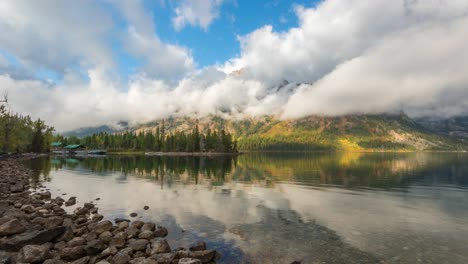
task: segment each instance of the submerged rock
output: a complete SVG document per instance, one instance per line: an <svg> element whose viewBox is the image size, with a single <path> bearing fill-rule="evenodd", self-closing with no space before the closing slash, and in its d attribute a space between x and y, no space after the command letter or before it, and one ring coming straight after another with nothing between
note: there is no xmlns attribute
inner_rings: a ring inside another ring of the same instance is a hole
<svg viewBox="0 0 468 264"><path fill-rule="evenodd" d="M206 243L203 241L197 241L196 243L189 248L189 250L193 251L197 251L206 250Z"/></svg>

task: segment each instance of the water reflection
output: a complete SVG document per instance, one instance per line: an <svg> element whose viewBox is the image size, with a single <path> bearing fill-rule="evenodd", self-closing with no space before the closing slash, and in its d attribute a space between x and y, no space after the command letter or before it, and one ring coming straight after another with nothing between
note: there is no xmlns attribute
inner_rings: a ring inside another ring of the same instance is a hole
<svg viewBox="0 0 468 264"><path fill-rule="evenodd" d="M102 158L72 159L57 158L39 159L29 162L36 172L33 177L38 182L46 181L56 194L66 191L81 198L82 202L100 197L101 212L114 216L125 216L136 210L142 218L161 222L171 228L169 240L176 246L186 246L195 239L202 238L223 253L222 263L239 263L233 259L256 263L285 263L302 259L306 263L325 261L329 263L374 263L381 259L388 263L468 263L468 154L432 153L371 154L355 153L323 154L286 154L273 153L242 155L236 158L116 156ZM149 211L139 210L145 205L151 206Z"/></svg>

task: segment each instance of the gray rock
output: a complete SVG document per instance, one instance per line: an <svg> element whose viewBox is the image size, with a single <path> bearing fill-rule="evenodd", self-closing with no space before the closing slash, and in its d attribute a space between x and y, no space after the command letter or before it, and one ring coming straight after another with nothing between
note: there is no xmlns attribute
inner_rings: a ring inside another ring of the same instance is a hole
<svg viewBox="0 0 468 264"><path fill-rule="evenodd" d="M110 231L111 230L113 226L111 221L107 220L106 220L98 223L97 224L94 231L99 235L100 234L106 231Z"/></svg>
<svg viewBox="0 0 468 264"><path fill-rule="evenodd" d="M202 264L202 263L199 259L187 258L182 258L181 260L180 258L178 264Z"/></svg>
<svg viewBox="0 0 468 264"><path fill-rule="evenodd" d="M194 251L189 253L189 257L192 258L198 259L202 262L204 263L212 261L215 257L216 255L216 251L214 250L203 250L201 251Z"/></svg>
<svg viewBox="0 0 468 264"><path fill-rule="evenodd" d="M192 251L197 251L206 250L206 243L203 241L198 241L193 245L188 248Z"/></svg>
<svg viewBox="0 0 468 264"><path fill-rule="evenodd" d="M158 254L152 255L148 258L153 259L158 263L172 263L172 261L176 259L176 255L172 253L165 253L161 254Z"/></svg>
<svg viewBox="0 0 468 264"><path fill-rule="evenodd" d="M49 200L51 198L51 194L50 191L47 191L39 193L40 197L42 198L40 199Z"/></svg>
<svg viewBox="0 0 468 264"><path fill-rule="evenodd" d="M67 243L65 241L61 241L59 242L54 245L54 249L59 250L61 250L67 246Z"/></svg>
<svg viewBox="0 0 468 264"><path fill-rule="evenodd" d="M151 250L149 251L149 255L159 254L163 253L167 253L171 252L171 248L169 244L166 239L157 239L152 242Z"/></svg>
<svg viewBox="0 0 468 264"><path fill-rule="evenodd" d="M20 221L16 219L13 219L1 225L0 226L0 236L7 236L16 234L24 232L26 230L25 228Z"/></svg>
<svg viewBox="0 0 468 264"><path fill-rule="evenodd" d="M121 251L112 257L112 261L110 261L114 264L124 264L128 263L131 259L130 255L125 251Z"/></svg>
<svg viewBox="0 0 468 264"><path fill-rule="evenodd" d="M145 224L143 221L137 220L135 221L133 221L130 226L139 229Z"/></svg>
<svg viewBox="0 0 468 264"><path fill-rule="evenodd" d="M108 243L112 240L113 236L111 232L110 231L106 231L104 232L99 235L99 239L106 243Z"/></svg>
<svg viewBox="0 0 468 264"><path fill-rule="evenodd" d="M130 220L123 218L115 218L114 221L117 225L118 224L122 222L130 222Z"/></svg>
<svg viewBox="0 0 468 264"><path fill-rule="evenodd" d="M49 242L62 235L66 231L66 227L61 226L56 228L42 231L34 231L20 234L13 237L9 239L0 241L0 250L5 250L9 251L22 249L21 248L26 245L32 245L43 244Z"/></svg>
<svg viewBox="0 0 468 264"><path fill-rule="evenodd" d="M103 251L106 247L106 245L100 240L96 239L88 242L85 248L85 250L88 256L92 256L97 255Z"/></svg>
<svg viewBox="0 0 468 264"><path fill-rule="evenodd" d="M12 193L16 193L21 192L24 190L24 186L23 183L19 182L15 184L10 186L10 190Z"/></svg>
<svg viewBox="0 0 468 264"><path fill-rule="evenodd" d="M23 205L21 208L22 211L26 213L30 214L34 212L35 212L35 210L33 206L31 205Z"/></svg>
<svg viewBox="0 0 468 264"><path fill-rule="evenodd" d="M63 249L60 253L60 255L61 259L70 261L73 260L79 259L86 256L85 246L76 246L74 247L68 247Z"/></svg>
<svg viewBox="0 0 468 264"><path fill-rule="evenodd" d="M58 216L48 217L45 223L46 229L51 229L62 225L63 223L63 217Z"/></svg>
<svg viewBox="0 0 468 264"><path fill-rule="evenodd" d="M137 237L138 233L139 233L139 229L133 226L132 226L128 228L127 228L125 232L127 236L127 240L128 239L132 238Z"/></svg>
<svg viewBox="0 0 468 264"><path fill-rule="evenodd" d="M146 239L149 240L153 238L154 237L154 233L151 231L143 231L139 233L138 238L142 239Z"/></svg>
<svg viewBox="0 0 468 264"><path fill-rule="evenodd" d="M92 220L94 222L98 222L102 220L104 218L103 215L98 214L94 214L96 215L93 215Z"/></svg>
<svg viewBox="0 0 468 264"><path fill-rule="evenodd" d="M167 236L168 232L166 228L164 227L159 226L155 229L154 233L155 237L163 237Z"/></svg>
<svg viewBox="0 0 468 264"><path fill-rule="evenodd" d="M72 247L81 246L85 244L86 242L86 240L82 237L76 237L74 238L67 243L67 247Z"/></svg>
<svg viewBox="0 0 468 264"><path fill-rule="evenodd" d="M76 204L76 197L71 197L65 202L65 206L71 206Z"/></svg>
<svg viewBox="0 0 468 264"><path fill-rule="evenodd" d="M45 245L25 245L18 253L17 258L17 262L22 263L40 263L47 259L51 257L49 247Z"/></svg>
<svg viewBox="0 0 468 264"><path fill-rule="evenodd" d="M140 257L138 258L136 258L130 261L131 264L157 264L159 263L155 260L150 258Z"/></svg>
<svg viewBox="0 0 468 264"><path fill-rule="evenodd" d="M0 251L0 263L3 264L12 264L13 262L13 258L7 253L3 251Z"/></svg>
<svg viewBox="0 0 468 264"><path fill-rule="evenodd" d="M86 264L90 261L90 257L88 256L81 258L74 261L70 262L70 264Z"/></svg>
<svg viewBox="0 0 468 264"><path fill-rule="evenodd" d="M111 240L109 244L111 246L113 246L117 248L123 248L125 246L126 238L127 237L125 233L121 232L119 233L117 233Z"/></svg>
<svg viewBox="0 0 468 264"><path fill-rule="evenodd" d="M65 264L66 262L62 260L58 259L47 259L47 260L42 263L45 264Z"/></svg>
<svg viewBox="0 0 468 264"><path fill-rule="evenodd" d="M102 257L106 257L117 254L118 251L116 247L112 246L111 246L107 248L101 252L100 256Z"/></svg>
<svg viewBox="0 0 468 264"><path fill-rule="evenodd" d="M156 224L152 223L148 222L150 223L146 223L141 227L141 231L154 231L156 226L154 225Z"/></svg>
<svg viewBox="0 0 468 264"><path fill-rule="evenodd" d="M109 264L111 263L106 260L102 260L96 263L97 264Z"/></svg>
<svg viewBox="0 0 468 264"><path fill-rule="evenodd" d="M73 213L77 215L85 215L89 213L89 209L85 208L83 208L79 207L75 209Z"/></svg>
<svg viewBox="0 0 468 264"><path fill-rule="evenodd" d="M84 205L84 209L85 208L89 210L95 207L95 205L91 203L85 203Z"/></svg>
<svg viewBox="0 0 468 264"><path fill-rule="evenodd" d="M131 214L130 212L130 217L134 217L138 216L138 214L134 212L132 212Z"/></svg>
<svg viewBox="0 0 468 264"><path fill-rule="evenodd" d="M128 246L135 251L145 251L147 246L149 243L149 241L145 239L135 239L133 240L129 240Z"/></svg>
<svg viewBox="0 0 468 264"><path fill-rule="evenodd" d="M149 208L150 207L146 205L142 208L145 210L148 210Z"/></svg>

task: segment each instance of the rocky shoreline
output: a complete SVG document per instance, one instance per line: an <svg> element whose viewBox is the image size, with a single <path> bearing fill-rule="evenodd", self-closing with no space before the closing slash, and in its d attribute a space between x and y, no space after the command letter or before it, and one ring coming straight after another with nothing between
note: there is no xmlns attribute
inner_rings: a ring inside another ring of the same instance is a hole
<svg viewBox="0 0 468 264"><path fill-rule="evenodd" d="M60 197L51 197L51 193L43 185L34 191L30 191L30 176L32 172L18 161L37 157L34 155L26 155L0 160L0 264L17 263L45 263L50 264L71 263L80 264L109 263L122 264L126 263L137 264L143 263L154 264L186 264L215 263L219 256L217 252L206 248L206 244L202 241L197 242L188 249L182 248L172 249L165 238L168 233L167 229L150 222L132 221L126 219L104 220L104 216L99 214L98 209L93 202L86 202L71 213L67 213L63 207L74 205L77 201L76 197L71 197L66 201Z"/></svg>

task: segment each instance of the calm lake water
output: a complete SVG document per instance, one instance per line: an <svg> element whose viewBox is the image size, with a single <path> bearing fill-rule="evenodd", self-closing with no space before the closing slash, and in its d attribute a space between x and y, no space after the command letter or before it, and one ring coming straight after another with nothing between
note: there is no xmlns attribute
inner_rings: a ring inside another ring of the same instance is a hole
<svg viewBox="0 0 468 264"><path fill-rule="evenodd" d="M27 162L36 172L33 180L45 184L53 193L67 199L69 195L77 196L79 205L99 197L98 205L101 213L112 219L116 217L127 217L132 212L138 213L138 218L154 221L169 228L168 239L172 247L186 247L194 241L201 239L207 242L208 246L218 250L222 256L219 263L290 263L295 260L311 263L468 263L468 153L442 153L367 154L357 153L319 154L290 154L271 153L267 154L247 154L234 158L111 156L96 158L42 158ZM142 209L146 204L151 208L147 212Z"/></svg>

